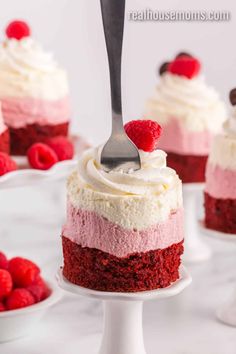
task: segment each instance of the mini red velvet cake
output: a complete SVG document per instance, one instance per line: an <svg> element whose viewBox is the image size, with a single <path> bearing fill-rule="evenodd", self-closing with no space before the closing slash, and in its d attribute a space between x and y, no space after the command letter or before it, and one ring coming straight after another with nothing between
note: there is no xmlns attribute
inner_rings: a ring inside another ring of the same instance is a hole
<svg viewBox="0 0 236 354"><path fill-rule="evenodd" d="M213 88L207 86L203 77L200 76L201 65L198 59L186 53L180 53L173 61L163 64L159 70L160 76L160 81L152 98L148 100L145 113L145 117L157 120L162 126L164 131L159 144L160 148L164 150L168 153L167 164L176 171L184 183L205 182L205 167L213 136L220 131L223 123L226 118L226 114L224 105Z"/></svg>
<svg viewBox="0 0 236 354"><path fill-rule="evenodd" d="M206 176L205 201L205 223L206 227L212 229L226 233L236 234L236 89L233 89L230 93L230 99L233 106L231 117L224 125L225 130L223 134L215 137L207 165Z"/></svg>
<svg viewBox="0 0 236 354"><path fill-rule="evenodd" d="M60 68L54 60L52 54L44 51L41 47L30 35L30 28L24 21L14 21L8 25L6 31L7 39L0 45L0 99L2 103L3 116L6 124L9 128L11 141L11 154L16 155L24 155L32 144L38 142L44 142L47 138L62 135L66 136L68 132L70 113L67 76L64 70Z"/></svg>
<svg viewBox="0 0 236 354"><path fill-rule="evenodd" d="M183 251L183 221L182 184L175 171L166 166L166 153L156 149L161 128L156 122L145 120L128 122L125 127L127 134L139 149L141 161L141 170L125 172L118 171L105 172L100 163L100 155L102 147L91 149L85 152L79 162L78 169L69 177L67 190L68 194L67 220L62 233L62 238L64 261L63 274L70 282L84 287L103 291L126 292L135 292L167 287L179 278L179 268Z"/></svg>

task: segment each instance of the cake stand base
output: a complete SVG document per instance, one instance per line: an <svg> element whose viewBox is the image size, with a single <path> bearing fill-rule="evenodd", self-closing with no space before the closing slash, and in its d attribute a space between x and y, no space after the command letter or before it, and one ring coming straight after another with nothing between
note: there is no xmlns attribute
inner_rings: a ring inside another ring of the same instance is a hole
<svg viewBox="0 0 236 354"><path fill-rule="evenodd" d="M167 288L149 291L131 293L105 292L92 290L75 285L66 280L62 273L61 268L58 272L57 279L60 287L67 291L71 292L75 294L103 300L104 306L104 325L103 336L99 354L146 354L143 337L142 314L143 306L143 302L149 300L166 298L177 295L191 283L191 278L186 269L182 266L180 270L180 279Z"/></svg>
<svg viewBox="0 0 236 354"><path fill-rule="evenodd" d="M216 311L217 318L222 322L228 325L236 327L236 291L234 291L233 295L230 297L232 298ZM208 236L212 238L224 241L236 243L236 234L230 234L217 231L206 228L203 221L199 221L200 229Z"/></svg>
<svg viewBox="0 0 236 354"><path fill-rule="evenodd" d="M204 183L184 183L183 186L183 198L185 217L185 243L184 241L185 252L183 257L183 261L187 263L196 263L208 260L211 256L211 252L209 248L200 237L199 232L197 221L197 198L202 191L204 187Z"/></svg>

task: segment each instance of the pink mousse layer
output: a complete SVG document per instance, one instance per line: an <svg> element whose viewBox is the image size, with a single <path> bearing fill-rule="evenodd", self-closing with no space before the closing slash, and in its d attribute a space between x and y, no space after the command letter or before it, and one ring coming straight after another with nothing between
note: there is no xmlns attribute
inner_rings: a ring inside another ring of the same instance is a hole
<svg viewBox="0 0 236 354"><path fill-rule="evenodd" d="M165 222L154 225L144 230L138 231L125 229L118 225L111 222L94 212L74 208L70 203L68 206L68 214L67 223L63 229L63 235L83 247L95 248L118 257L126 257L126 256L136 252L146 252L151 250L162 249L166 248L183 240L184 231L183 230L183 209L180 209L170 214L169 218Z"/></svg>
<svg viewBox="0 0 236 354"><path fill-rule="evenodd" d="M181 124L176 118L171 118L167 125L162 125L163 130L162 134L158 143L158 148L165 150L163 151L171 152L184 155L190 155L205 156L209 154L209 152L213 137L209 131L196 132L185 129Z"/></svg>
<svg viewBox="0 0 236 354"><path fill-rule="evenodd" d="M206 171L206 192L212 196L213 197L223 199L236 199L236 170L224 169L217 165L213 165L209 163L208 163Z"/></svg>
<svg viewBox="0 0 236 354"><path fill-rule="evenodd" d="M30 124L49 125L55 125L63 123L68 121L70 117L70 110L69 97L67 96L61 99L53 101L31 98L1 98L2 108L4 120L7 125L13 128L20 128Z"/></svg>

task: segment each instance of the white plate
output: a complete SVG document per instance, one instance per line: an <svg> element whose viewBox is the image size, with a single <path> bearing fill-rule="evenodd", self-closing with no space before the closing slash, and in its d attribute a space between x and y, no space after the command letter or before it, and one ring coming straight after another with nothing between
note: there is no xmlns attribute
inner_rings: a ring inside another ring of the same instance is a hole
<svg viewBox="0 0 236 354"><path fill-rule="evenodd" d="M30 168L26 157L12 157L17 162L19 169L15 171L6 174L0 177L0 189L13 188L25 186L49 180L57 180L62 179L68 176L72 172L75 167L77 163L78 157L84 150L90 146L88 142L84 139L80 137L73 137L76 154L73 160L68 160L59 162L52 167L48 170L44 171Z"/></svg>
<svg viewBox="0 0 236 354"><path fill-rule="evenodd" d="M27 335L31 332L44 314L48 308L55 304L61 298L62 294L60 289L58 289L57 285L48 281L47 283L52 292L48 298L41 302L35 304L31 306L20 309L9 311L5 311L0 313L0 343L2 342L11 341Z"/></svg>

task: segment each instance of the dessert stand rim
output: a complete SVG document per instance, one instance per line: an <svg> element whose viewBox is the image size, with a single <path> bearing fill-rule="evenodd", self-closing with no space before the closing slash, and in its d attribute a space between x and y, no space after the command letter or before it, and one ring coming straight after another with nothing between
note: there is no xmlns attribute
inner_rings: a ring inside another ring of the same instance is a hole
<svg viewBox="0 0 236 354"><path fill-rule="evenodd" d="M236 242L236 234L226 233L219 231L207 228L205 225L204 220L199 220L198 223L199 227L205 234L205 235L214 239L221 240L221 241Z"/></svg>
<svg viewBox="0 0 236 354"><path fill-rule="evenodd" d="M177 295L189 285L191 284L192 278L189 273L187 269L182 264L180 267L180 278L176 282L172 283L169 287L146 291L134 292L111 292L101 291L85 288L75 284L70 283L62 274L62 268L59 269L56 275L56 278L60 287L61 287L65 290L82 296L86 296L102 300L107 300L130 301L144 301L165 298Z"/></svg>

